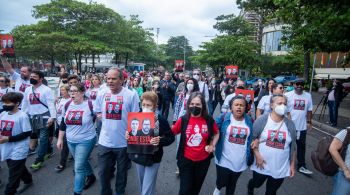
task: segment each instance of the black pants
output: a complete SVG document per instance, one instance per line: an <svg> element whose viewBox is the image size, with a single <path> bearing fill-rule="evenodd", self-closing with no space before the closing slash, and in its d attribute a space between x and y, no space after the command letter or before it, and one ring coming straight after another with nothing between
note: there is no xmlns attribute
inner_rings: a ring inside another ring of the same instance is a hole
<svg viewBox="0 0 350 195"><path fill-rule="evenodd" d="M298 162L297 165L298 169L303 166L305 167L306 165L305 160L306 144L306 136L307 132L306 130L304 131L300 131L300 135L299 139L296 140L297 146L297 158Z"/></svg>
<svg viewBox="0 0 350 195"><path fill-rule="evenodd" d="M249 179L248 188L251 189L258 188L267 180L266 186L266 190L265 195L276 195L277 191L280 187L282 184L284 180L284 178L278 179L274 179L273 177L266 175L260 174L254 171L253 172L253 177L250 181Z"/></svg>
<svg viewBox="0 0 350 195"><path fill-rule="evenodd" d="M200 191L209 167L210 163L210 158L208 158L202 161L197 161L199 162L192 161L183 157L177 161L177 164L179 168L180 174L180 188L179 195L198 195Z"/></svg>
<svg viewBox="0 0 350 195"><path fill-rule="evenodd" d="M60 165L65 166L66 166L67 159L69 154L69 149L67 144L66 133L63 138L63 147L60 154Z"/></svg>
<svg viewBox="0 0 350 195"><path fill-rule="evenodd" d="M162 108L162 115L164 118L164 119L168 120L168 117L170 105L170 100L165 99L164 101L163 99Z"/></svg>
<svg viewBox="0 0 350 195"><path fill-rule="evenodd" d="M26 159L20 160L13 160L7 159L9 160L6 160L8 166L9 172L8 183L6 186L6 188L4 194L7 195L11 195L15 194L20 184L20 180L21 180L26 184L28 184L32 182L32 176L28 171L25 165Z"/></svg>
<svg viewBox="0 0 350 195"><path fill-rule="evenodd" d="M216 165L217 175L216 185L219 190L224 187L226 187L226 195L233 195L235 191L237 181L240 176L242 172L234 172L231 170L227 168Z"/></svg>

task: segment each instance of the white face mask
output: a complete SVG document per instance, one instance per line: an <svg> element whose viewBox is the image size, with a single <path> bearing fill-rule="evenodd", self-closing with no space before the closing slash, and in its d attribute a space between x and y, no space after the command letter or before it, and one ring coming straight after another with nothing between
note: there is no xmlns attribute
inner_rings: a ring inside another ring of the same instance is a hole
<svg viewBox="0 0 350 195"><path fill-rule="evenodd" d="M262 81L259 81L258 84L259 85L261 86L262 85Z"/></svg>
<svg viewBox="0 0 350 195"><path fill-rule="evenodd" d="M187 84L187 90L191 92L192 90L193 92L194 85L192 84Z"/></svg>
<svg viewBox="0 0 350 195"><path fill-rule="evenodd" d="M198 76L200 75L195 75L192 77L198 81L200 77Z"/></svg>
<svg viewBox="0 0 350 195"><path fill-rule="evenodd" d="M214 80L211 81L212 85L215 85L216 81Z"/></svg>
<svg viewBox="0 0 350 195"><path fill-rule="evenodd" d="M159 87L159 85L157 84L153 86L155 87L153 88L158 89Z"/></svg>
<svg viewBox="0 0 350 195"><path fill-rule="evenodd" d="M283 104L281 105L279 105L275 106L274 110L276 113L277 114L281 116L285 115L286 111L287 111L287 107Z"/></svg>
<svg viewBox="0 0 350 195"><path fill-rule="evenodd" d="M146 113L153 112L153 110L146 107L142 107L142 112Z"/></svg>

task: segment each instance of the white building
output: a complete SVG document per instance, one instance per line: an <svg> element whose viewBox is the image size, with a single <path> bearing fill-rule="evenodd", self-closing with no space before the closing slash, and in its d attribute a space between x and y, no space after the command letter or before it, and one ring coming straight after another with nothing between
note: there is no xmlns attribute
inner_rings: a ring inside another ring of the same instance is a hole
<svg viewBox="0 0 350 195"><path fill-rule="evenodd" d="M282 35L282 29L283 25L279 24L269 24L263 28L262 42L261 53L263 54L280 55L284 55L288 54L288 46L281 43L283 42L281 41Z"/></svg>

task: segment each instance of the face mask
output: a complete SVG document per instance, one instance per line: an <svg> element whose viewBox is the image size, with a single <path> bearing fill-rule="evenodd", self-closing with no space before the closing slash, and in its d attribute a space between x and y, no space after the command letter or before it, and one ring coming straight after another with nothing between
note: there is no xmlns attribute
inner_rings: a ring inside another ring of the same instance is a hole
<svg viewBox="0 0 350 195"><path fill-rule="evenodd" d="M261 87L262 83L261 80L260 82L259 80L258 85L260 85Z"/></svg>
<svg viewBox="0 0 350 195"><path fill-rule="evenodd" d="M31 78L30 80L30 84L35 85L38 83L38 80Z"/></svg>
<svg viewBox="0 0 350 195"><path fill-rule="evenodd" d="M192 77L198 81L199 79L199 75L195 75Z"/></svg>
<svg viewBox="0 0 350 195"><path fill-rule="evenodd" d="M201 112L202 108L194 106L195 107L189 107L189 109L192 115L193 114L194 116L198 116Z"/></svg>
<svg viewBox="0 0 350 195"><path fill-rule="evenodd" d="M154 88L157 89L159 88L159 85L154 85Z"/></svg>
<svg viewBox="0 0 350 195"><path fill-rule="evenodd" d="M146 107L142 107L142 112L146 113L149 112L153 112L153 110Z"/></svg>
<svg viewBox="0 0 350 195"><path fill-rule="evenodd" d="M188 91L193 91L194 85L192 84L187 84L187 87Z"/></svg>
<svg viewBox="0 0 350 195"><path fill-rule="evenodd" d="M215 82L217 81L213 80L211 81L212 85L215 85L217 83Z"/></svg>
<svg viewBox="0 0 350 195"><path fill-rule="evenodd" d="M3 105L3 110L6 111L12 111L15 107L15 105Z"/></svg>
<svg viewBox="0 0 350 195"><path fill-rule="evenodd" d="M282 104L283 105L277 105L274 109L274 110L276 113L277 114L281 116L283 116L286 112L287 107L286 106Z"/></svg>

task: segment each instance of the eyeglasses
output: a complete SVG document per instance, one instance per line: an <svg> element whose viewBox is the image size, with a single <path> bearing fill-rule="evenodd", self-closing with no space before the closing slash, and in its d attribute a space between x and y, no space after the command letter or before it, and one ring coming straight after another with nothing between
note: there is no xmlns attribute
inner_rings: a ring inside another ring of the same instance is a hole
<svg viewBox="0 0 350 195"><path fill-rule="evenodd" d="M70 90L69 93L78 93L80 91L76 90Z"/></svg>
<svg viewBox="0 0 350 195"><path fill-rule="evenodd" d="M200 75L200 73L193 73L193 75Z"/></svg>
<svg viewBox="0 0 350 195"><path fill-rule="evenodd" d="M283 90L285 88L281 87L278 87L278 89Z"/></svg>
<svg viewBox="0 0 350 195"><path fill-rule="evenodd" d="M295 83L296 86L304 86L304 83Z"/></svg>
<svg viewBox="0 0 350 195"><path fill-rule="evenodd" d="M6 81L4 80L0 80L0 83L4 83Z"/></svg>

